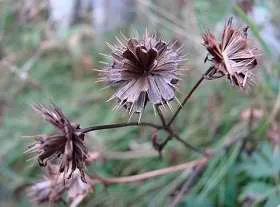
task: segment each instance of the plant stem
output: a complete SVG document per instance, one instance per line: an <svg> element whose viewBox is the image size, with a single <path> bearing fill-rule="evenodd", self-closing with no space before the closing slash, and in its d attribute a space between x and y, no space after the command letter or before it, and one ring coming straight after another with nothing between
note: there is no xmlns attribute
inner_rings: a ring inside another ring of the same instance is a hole
<svg viewBox="0 0 280 207"><path fill-rule="evenodd" d="M169 127L173 122L183 107L187 102L190 98L194 92L200 85L208 74L211 72L212 68L211 66L202 76L196 83L188 94L187 94L182 103L178 108L170 120L167 125Z"/></svg>
<svg viewBox="0 0 280 207"><path fill-rule="evenodd" d="M178 165L161 169L148 172L136 175L112 178L96 177L94 175L93 179L100 181L101 183L108 184L113 184L128 183L140 181L158 176L165 175L167 174L176 172L190 168L192 168L200 164L205 163L208 161L208 158L204 158L206 157L200 159L188 162Z"/></svg>
<svg viewBox="0 0 280 207"><path fill-rule="evenodd" d="M151 123L143 122L139 123L137 122L134 122L130 123L124 123L112 124L104 125L94 126L86 128L80 129L79 132L82 133L87 133L93 131L101 130L105 129L109 129L120 128L132 126L141 126L139 127L147 126L158 129L163 129L164 127Z"/></svg>
<svg viewBox="0 0 280 207"><path fill-rule="evenodd" d="M178 109L176 111L169 122L168 122L167 126L170 126L173 122L183 107L187 102L190 98L194 92L199 86L203 81L204 80L204 76L202 76L197 82L191 90L184 99L181 105L179 105Z"/></svg>
<svg viewBox="0 0 280 207"><path fill-rule="evenodd" d="M195 152L200 153L198 154L202 154L206 156L208 155L203 151L201 149L197 148L183 140L180 136L175 133L172 132L173 137L184 145L185 147L190 149L194 151Z"/></svg>
<svg viewBox="0 0 280 207"><path fill-rule="evenodd" d="M203 154L203 152L200 152L202 151L198 149L181 139L178 135L174 133L170 127L157 125L152 123L144 122L137 123L139 122L135 122L131 123L123 123L113 124L94 126L78 130L79 133L85 133L83 134L93 131L108 129L120 128L134 126L142 127L146 126L154 128L159 130L163 129L164 130L170 134L170 136L164 145L165 146L170 139L174 136L177 140L184 144L184 146L192 150L201 154Z"/></svg>
<svg viewBox="0 0 280 207"><path fill-rule="evenodd" d="M165 138L163 142L157 144L159 145L157 147L159 152L160 154L161 152L167 144L172 138L172 135L170 135L166 138Z"/></svg>

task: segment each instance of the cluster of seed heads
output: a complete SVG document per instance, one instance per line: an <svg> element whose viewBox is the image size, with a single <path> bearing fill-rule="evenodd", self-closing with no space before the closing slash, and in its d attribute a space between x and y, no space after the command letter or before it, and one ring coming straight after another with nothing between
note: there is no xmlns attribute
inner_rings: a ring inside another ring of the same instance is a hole
<svg viewBox="0 0 280 207"><path fill-rule="evenodd" d="M144 109L149 102L155 107L168 105L166 106L170 107L169 103L174 100L179 100L175 97L178 82L184 69L183 65L185 58L183 52L183 47L174 42L166 42L158 35L152 35L147 32L140 38L117 38L117 45L108 44L111 50L110 60L102 70L99 70L100 80L110 86L114 87L115 91L110 100L117 100L116 108L122 107L128 111L130 117L135 114L139 114L139 122ZM74 172L76 180L79 173L84 185L79 182L80 189L90 189L86 184L91 181L85 173L85 165L88 154L88 150L84 142L85 133L81 132L80 125L72 122L65 116L61 109L54 105L48 106L39 104L32 107L44 119L54 126L56 130L52 133L36 137L36 142L29 147L28 152L37 153L39 166L47 166L55 164L59 167L55 175L62 176L54 182L53 176L46 179L41 186L38 184L31 188L30 194L39 202L47 200L56 200L67 187L61 184L61 180L71 179ZM238 87L242 90L255 83L255 69L258 63L257 60L256 48L252 47L249 41L247 31L249 27L241 28L234 28L231 17L225 24L220 41L210 32L204 33L202 37L204 45L209 53L204 61L211 61L210 68L204 78L210 80L225 77L229 80L232 85ZM41 189L42 185L46 187ZM36 189L41 192L36 192Z"/></svg>

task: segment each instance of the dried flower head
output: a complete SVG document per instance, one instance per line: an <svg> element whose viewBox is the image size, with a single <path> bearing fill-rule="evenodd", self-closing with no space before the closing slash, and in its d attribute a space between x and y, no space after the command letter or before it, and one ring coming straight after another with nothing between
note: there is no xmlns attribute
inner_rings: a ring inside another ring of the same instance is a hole
<svg viewBox="0 0 280 207"><path fill-rule="evenodd" d="M62 195L65 191L69 183L70 180L65 181L62 175L63 174L57 174L57 167L53 165L48 165L47 168L46 176L41 180L40 180L26 188L26 192L28 197L35 203L39 204L47 202L55 202L59 201Z"/></svg>
<svg viewBox="0 0 280 207"><path fill-rule="evenodd" d="M252 85L255 83L254 79L254 75L255 69L257 65L256 52L256 48L250 46L249 42L247 38L247 33L248 27L242 28L233 28L232 23L233 18L230 18L226 24L225 24L220 44L218 43L215 37L212 33L208 32L204 33L203 37L204 45L207 49L212 58L208 60L208 55L204 61L210 60L212 63L211 70L207 78L212 79L219 78L225 76L230 80L231 84L238 87L242 89L248 85Z"/></svg>
<svg viewBox="0 0 280 207"><path fill-rule="evenodd" d="M40 166L46 166L49 160L60 160L60 165L59 172L64 174L64 176L71 177L71 176L75 169L79 169L82 179L85 183L85 175L84 171L85 165L85 161L87 157L88 152L86 147L84 144L84 134L79 132L80 128L78 124L71 123L57 106L53 105L49 106L39 104L32 107L37 112L46 120L54 126L55 126L56 130L54 133L37 137L36 142L30 146L27 152L33 152L38 153L38 161Z"/></svg>
<svg viewBox="0 0 280 207"><path fill-rule="evenodd" d="M62 174L58 174L57 168L59 168L59 166L52 165L48 165L47 170L46 176L41 180L26 188L27 194L34 203L41 204L46 202L50 203L58 202L66 191L69 205L73 207L78 206L89 193L92 192L92 187L94 183L90 177L86 176L87 183L83 182L77 171L73 172L73 176L69 179L65 181Z"/></svg>
<svg viewBox="0 0 280 207"><path fill-rule="evenodd" d="M142 39L136 39L134 38L128 39L124 37L122 41L118 39L118 45L109 45L112 51L112 62L103 70L101 70L101 81L104 81L111 85L117 85L119 88L110 99L116 99L119 103L118 107L123 106L128 110L131 115L135 113L140 113L140 116L149 100L153 105L162 105L166 104L175 98L175 86L178 81L183 60L182 51L182 47L176 47L176 42L166 42L156 35L150 35L146 32Z"/></svg>

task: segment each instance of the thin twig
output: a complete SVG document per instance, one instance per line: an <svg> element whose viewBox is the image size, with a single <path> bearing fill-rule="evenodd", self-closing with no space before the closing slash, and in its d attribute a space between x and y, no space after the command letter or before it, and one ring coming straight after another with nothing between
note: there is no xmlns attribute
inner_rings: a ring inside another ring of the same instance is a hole
<svg viewBox="0 0 280 207"><path fill-rule="evenodd" d="M82 133L87 133L93 131L101 130L106 129L123 128L123 127L136 126L140 127L147 126L158 129L163 129L163 127L152 123L143 122L137 123L139 122L133 122L131 123L124 123L112 124L104 125L94 126L86 128L80 129L79 132Z"/></svg>
<svg viewBox="0 0 280 207"><path fill-rule="evenodd" d="M200 164L205 163L208 161L208 158L204 158L206 157L200 159L178 165L148 172L136 175L130 176L119 177L113 178L108 178L96 176L93 177L94 180L98 180L100 183L107 184L113 184L128 183L140 181L155 177L172 173L191 168Z"/></svg>
<svg viewBox="0 0 280 207"><path fill-rule="evenodd" d="M163 149L172 138L172 136L170 135L166 137L164 141L163 139L163 142L158 144L158 150L161 152Z"/></svg>
<svg viewBox="0 0 280 207"><path fill-rule="evenodd" d="M196 83L191 90L186 96L183 101L181 105L180 104L178 108L168 123L167 126L170 126L173 122L183 107L187 102L190 98L194 92L200 85L208 74L209 74L212 69L211 66L206 72Z"/></svg>
<svg viewBox="0 0 280 207"><path fill-rule="evenodd" d="M193 150L193 151L203 155L208 156L205 152L200 149L195 147L182 139L178 134L171 132L174 138L183 144L185 147L190 149Z"/></svg>
<svg viewBox="0 0 280 207"><path fill-rule="evenodd" d="M161 143L158 143L157 140L153 140L153 146L156 151L157 149L160 159L162 156L162 151L167 144L172 138L172 135L169 134Z"/></svg>
<svg viewBox="0 0 280 207"><path fill-rule="evenodd" d="M124 127L135 126L142 127L146 126L154 128L160 130L165 130L170 136L170 138L166 139L166 143L163 144L164 147L166 145L168 141L170 141L172 137L176 137L174 138L184 144L184 146L198 153L203 154L204 154L201 150L197 148L186 142L182 139L175 133L173 131L170 127L157 125L152 123L147 122L143 122L137 123L139 122L134 122L132 123L122 123L116 124L102 125L85 128L78 130L79 133L87 133L93 131L108 129L120 128Z"/></svg>

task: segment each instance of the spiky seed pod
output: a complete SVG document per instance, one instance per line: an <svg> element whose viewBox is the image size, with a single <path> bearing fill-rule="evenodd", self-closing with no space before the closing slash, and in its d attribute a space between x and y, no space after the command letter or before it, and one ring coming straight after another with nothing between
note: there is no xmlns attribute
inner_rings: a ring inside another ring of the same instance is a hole
<svg viewBox="0 0 280 207"><path fill-rule="evenodd" d="M247 86L255 84L255 69L258 63L257 60L257 49L251 46L247 38L248 34L247 33L248 27L242 28L234 28L232 25L233 18L230 18L224 27L221 40L219 44L215 37L212 33L208 32L203 34L203 44L207 49L212 58L208 60L208 55L204 61L210 60L212 62L211 71L208 75L208 79L214 79L219 78L225 76L230 80L231 84L240 88L243 89Z"/></svg>
<svg viewBox="0 0 280 207"><path fill-rule="evenodd" d="M132 38L128 39L124 37L123 40L118 40L117 46L109 45L112 51L112 62L102 70L100 71L101 81L104 81L111 85L117 86L118 90L113 95L110 99L116 99L119 103L118 107L123 106L128 110L130 114L139 113L141 115L146 105L149 101L154 105L162 105L167 104L175 98L175 87L179 79L181 67L184 60L182 54L182 47L177 47L175 42L166 42L156 35L151 35L146 32L142 39Z"/></svg>
<svg viewBox="0 0 280 207"><path fill-rule="evenodd" d="M59 172L64 174L64 177L70 177L76 168L80 171L82 180L86 183L84 170L85 166L85 161L87 157L88 152L87 148L84 143L84 134L78 131L80 128L78 124L74 124L70 122L60 109L56 105L46 106L41 104L33 105L33 109L37 112L46 120L53 125L56 129L55 133L51 134L44 135L37 137L36 142L30 146L27 152L34 152L38 154L38 161L40 166L46 166L49 160L59 160L60 164Z"/></svg>

